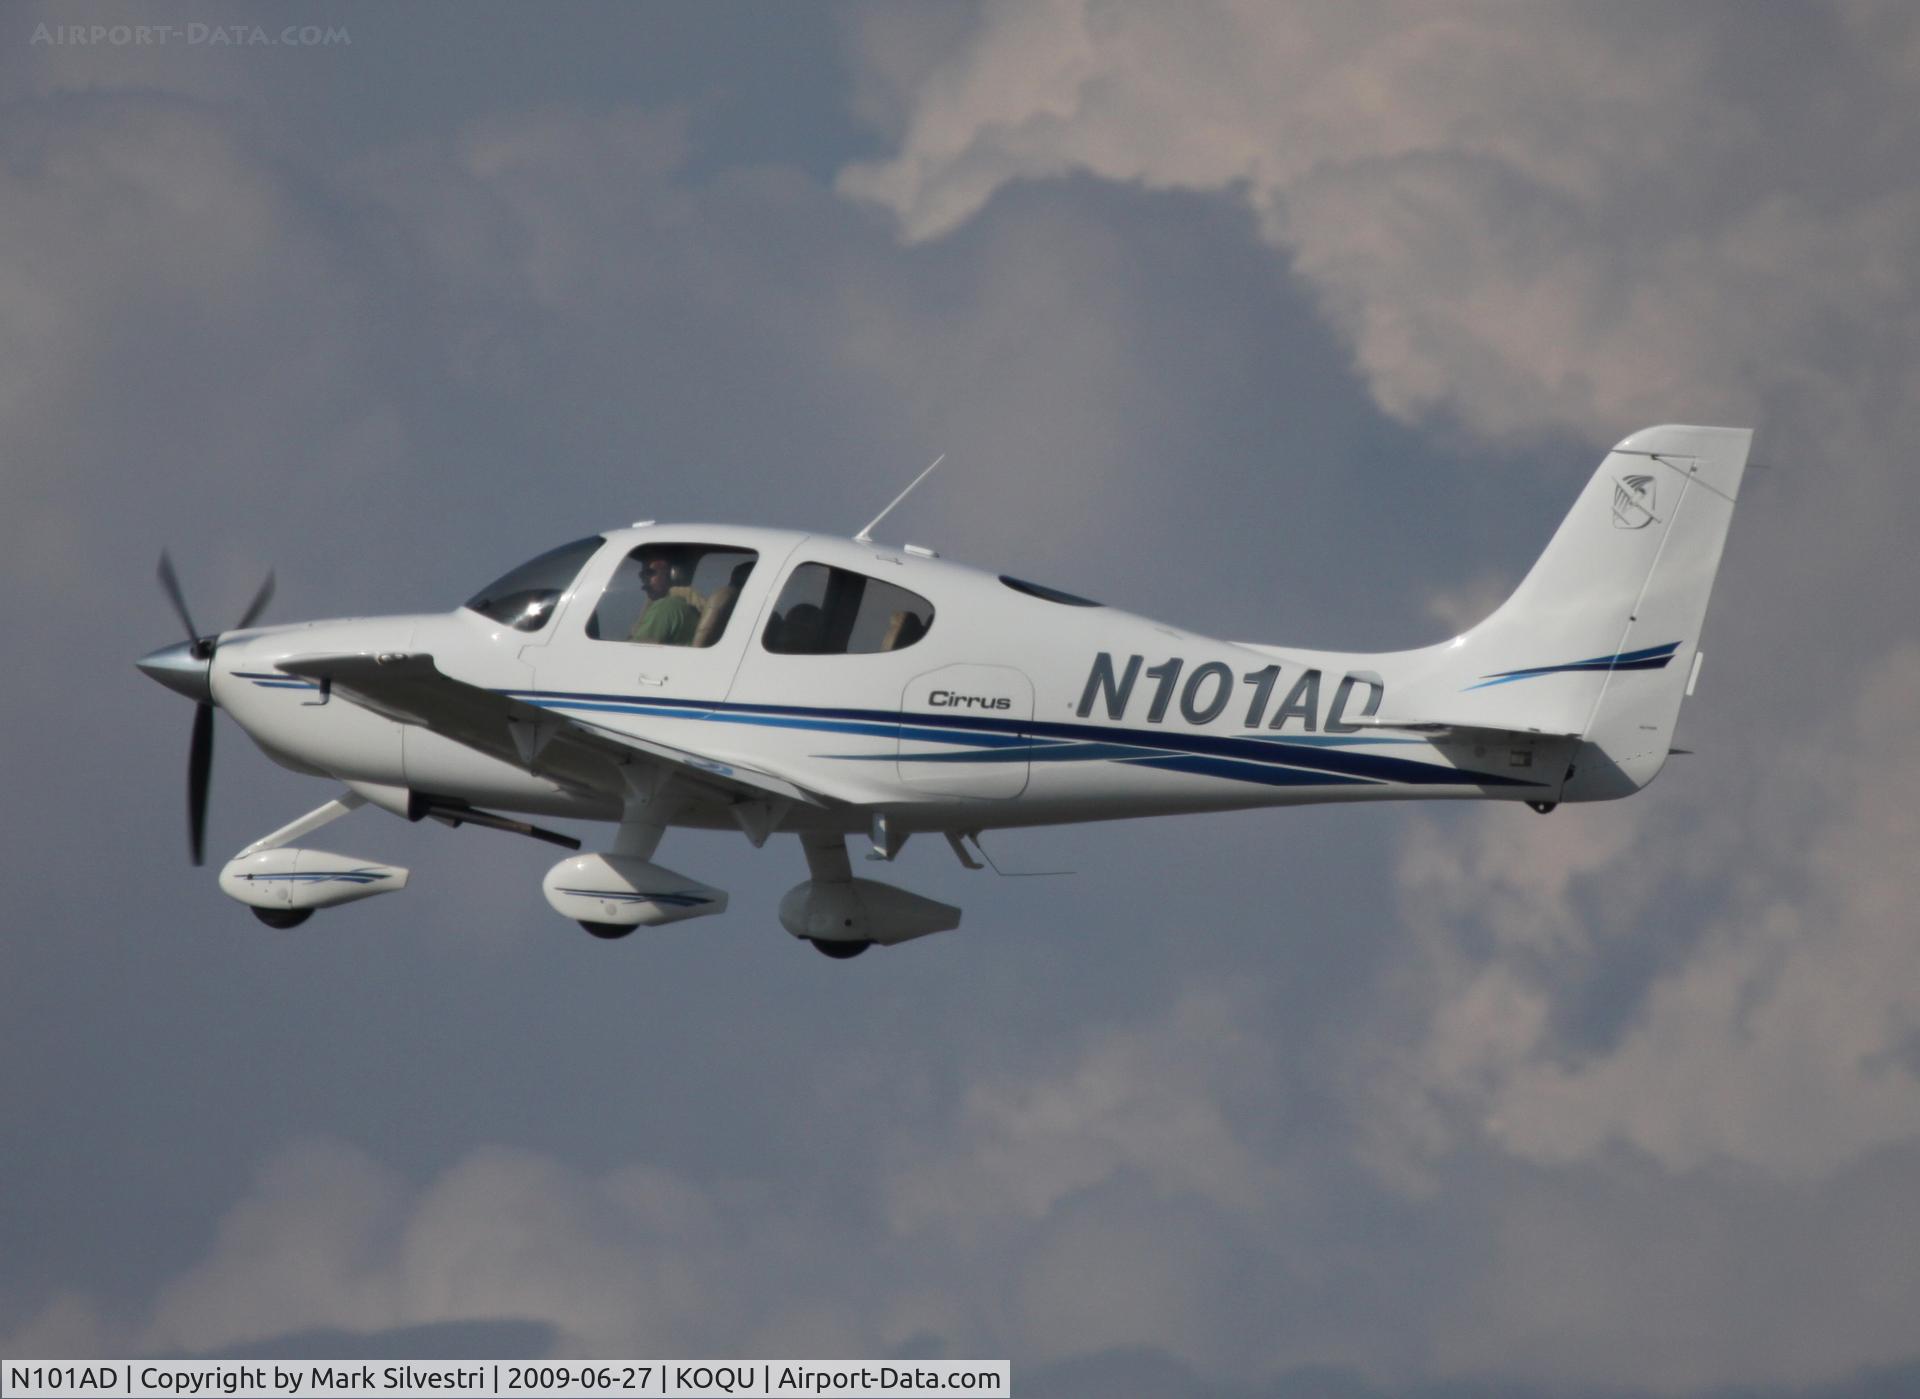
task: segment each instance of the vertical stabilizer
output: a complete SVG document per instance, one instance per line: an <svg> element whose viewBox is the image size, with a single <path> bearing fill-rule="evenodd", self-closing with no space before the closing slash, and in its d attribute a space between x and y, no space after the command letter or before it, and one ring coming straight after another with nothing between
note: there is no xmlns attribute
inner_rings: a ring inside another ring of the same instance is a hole
<svg viewBox="0 0 1920 1399"><path fill-rule="evenodd" d="M1624 796L1646 785L1663 765L1699 645L1700 630L1748 455L1751 431L1744 429L1668 425L1636 431L1610 452L1516 592L1496 612L1463 636L1425 652L1415 685L1419 708L1465 723L1581 736L1561 799L1578 802Z"/></svg>

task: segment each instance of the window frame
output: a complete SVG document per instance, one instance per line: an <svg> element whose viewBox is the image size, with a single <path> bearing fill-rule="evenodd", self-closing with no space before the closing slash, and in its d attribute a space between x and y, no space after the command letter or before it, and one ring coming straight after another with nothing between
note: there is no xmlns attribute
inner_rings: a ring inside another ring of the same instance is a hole
<svg viewBox="0 0 1920 1399"><path fill-rule="evenodd" d="M764 555L754 546L694 539L650 539L621 552L599 586L599 592L582 626L582 636L593 642L632 646L649 646L701 652L714 650L727 637ZM644 585L636 585L636 575L624 573L647 554L682 555L692 553L695 559L686 583L672 585L676 591L683 588L694 594L683 598L699 612L696 629L704 624L715 601L729 588L736 590L725 617L705 643L643 640L630 636L652 605L651 601L640 606L626 623L628 635L602 635L599 630L604 610L613 602L617 610L624 607L636 589L644 597ZM727 567L727 580L702 595L694 583L703 565L713 555L731 556L733 560ZM731 580L744 567L746 571L737 584Z"/></svg>
<svg viewBox="0 0 1920 1399"><path fill-rule="evenodd" d="M932 630L939 608L923 594L890 580L819 559L805 559L790 568L767 609L767 615L760 631L760 647L766 654L780 656L873 656L897 654L918 645ZM917 633L889 648L880 646L855 648L851 645L871 604L870 589L874 584L907 598L905 605L883 609L904 612L918 625ZM799 606L811 606L820 609L826 642L832 642L832 633L845 627L840 645L795 650L775 641L776 630L791 623L790 611ZM819 590L821 601L815 604L810 595L788 604L789 592L809 569L825 570L827 578ZM839 579L858 579L861 591L851 606L852 616L843 620L834 596Z"/></svg>

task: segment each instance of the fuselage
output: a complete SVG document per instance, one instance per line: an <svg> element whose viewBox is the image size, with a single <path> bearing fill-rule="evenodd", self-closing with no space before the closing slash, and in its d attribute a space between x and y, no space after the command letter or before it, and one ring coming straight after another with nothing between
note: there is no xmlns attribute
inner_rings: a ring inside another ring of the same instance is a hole
<svg viewBox="0 0 1920 1399"><path fill-rule="evenodd" d="M609 530L551 566L568 575L516 612L518 594L445 613L347 619L232 632L219 639L211 694L274 760L300 772L333 777L395 811L413 791L526 814L621 820L617 798L583 790L347 701L278 669L279 662L320 654L428 653L446 676L612 730L697 753L713 763L758 765L835 796L832 807L785 812L782 827L863 829L871 811L886 811L902 830L951 831L1304 803L1422 797L1555 801L1567 744L1550 736L1493 746L1363 726L1390 705L1400 675L1417 679L1432 651L1356 656L1228 642L911 551L828 536L748 527L691 525ZM677 602L644 596L637 572L661 557L675 560ZM677 807L671 824L727 826L726 812L693 799ZM682 623L678 640L650 639L649 607Z"/></svg>

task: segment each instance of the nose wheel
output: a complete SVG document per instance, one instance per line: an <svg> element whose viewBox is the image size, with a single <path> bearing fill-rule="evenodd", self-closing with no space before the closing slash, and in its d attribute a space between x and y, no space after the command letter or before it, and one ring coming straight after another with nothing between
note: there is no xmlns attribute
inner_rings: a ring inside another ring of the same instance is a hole
<svg viewBox="0 0 1920 1399"><path fill-rule="evenodd" d="M867 951L873 944L869 941L859 940L830 940L809 938L805 940L811 943L814 948L825 956L838 960L847 960L858 956Z"/></svg>

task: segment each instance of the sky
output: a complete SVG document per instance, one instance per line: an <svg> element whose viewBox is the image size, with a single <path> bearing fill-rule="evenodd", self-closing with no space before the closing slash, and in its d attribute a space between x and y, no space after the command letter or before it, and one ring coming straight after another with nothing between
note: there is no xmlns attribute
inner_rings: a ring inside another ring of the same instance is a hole
<svg viewBox="0 0 1920 1399"><path fill-rule="evenodd" d="M0 950L0 1355L1007 1356L1023 1396L1869 1396L1920 1388L1920 820L1915 814L1920 396L1920 12L1899 4L1418 6L1029 0L1026 4L122 7L90 0L0 15L0 576L13 597ZM1757 437L1672 764L1632 802L1554 812L1476 805L1306 809L989 836L1003 867L1075 874L999 880L915 842L888 877L967 911L961 930L837 964L791 941L774 910L804 868L795 842L675 832L661 858L733 894L726 915L603 945L556 917L538 893L551 851L495 832L415 828L368 809L328 832L332 847L413 868L409 889L270 933L216 890L220 858L327 798L219 720L207 869L185 860L186 707L131 668L178 629L152 575L166 545L204 626L234 618L272 567L275 621L449 608L508 567L565 539L648 516L853 532L935 455L949 461L888 523L913 541L1221 637L1384 650L1452 636L1506 595L1612 442L1661 421L1749 425ZM113 37L169 15L184 36Z"/></svg>

